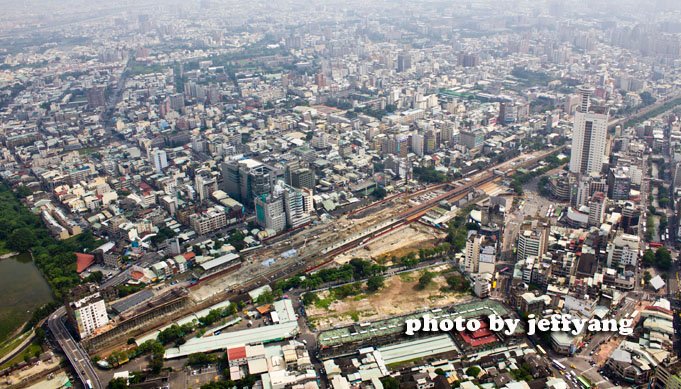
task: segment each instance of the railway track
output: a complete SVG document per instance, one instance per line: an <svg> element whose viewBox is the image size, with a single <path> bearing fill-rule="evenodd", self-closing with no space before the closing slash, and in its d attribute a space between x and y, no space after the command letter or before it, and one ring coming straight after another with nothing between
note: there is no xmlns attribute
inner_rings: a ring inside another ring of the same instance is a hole
<svg viewBox="0 0 681 389"><path fill-rule="evenodd" d="M305 272L310 273L320 269L329 264L333 261L335 257L370 241L386 234L400 227L417 221L431 209L442 201L449 201L461 198L480 186L513 174L519 169L531 167L547 157L563 150L564 146L555 148L540 155L519 163L507 171L503 176L498 174L491 170L484 173L479 173L469 181L463 180L459 180L449 185L457 185L456 187L421 204L415 206L401 214L394 222L387 225L380 229L356 238L349 242L326 253L322 257L321 262L307 268ZM439 189L449 184L438 184ZM425 193L424 189L421 193Z"/></svg>

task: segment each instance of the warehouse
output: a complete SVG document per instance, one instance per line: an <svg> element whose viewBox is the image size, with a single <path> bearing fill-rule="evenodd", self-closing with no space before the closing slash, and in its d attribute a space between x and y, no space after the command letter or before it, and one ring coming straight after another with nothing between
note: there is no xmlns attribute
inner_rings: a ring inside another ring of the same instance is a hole
<svg viewBox="0 0 681 389"><path fill-rule="evenodd" d="M290 322L226 333L209 337L188 339L186 343L177 347L167 349L165 353L165 359L170 359L184 357L194 353L206 353L233 347L274 342L292 338L298 334L299 329L297 321Z"/></svg>

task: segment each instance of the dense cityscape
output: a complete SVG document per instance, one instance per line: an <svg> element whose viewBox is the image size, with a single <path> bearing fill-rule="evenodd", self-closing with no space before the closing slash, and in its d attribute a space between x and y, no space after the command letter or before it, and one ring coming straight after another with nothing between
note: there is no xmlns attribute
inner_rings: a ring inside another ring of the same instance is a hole
<svg viewBox="0 0 681 389"><path fill-rule="evenodd" d="M349 1L121 0L1 1L0 30L0 296L0 388L226 388L299 389L488 388L527 389L628 388L681 389L681 225L681 5L675 0L576 0ZM424 319L457 321L457 327L405 334L405 323ZM611 325L595 331L570 325L559 331L558 315ZM520 324L497 332L489 315ZM535 330L542 319L555 320L553 330ZM477 321L474 330L463 326L465 320Z"/></svg>

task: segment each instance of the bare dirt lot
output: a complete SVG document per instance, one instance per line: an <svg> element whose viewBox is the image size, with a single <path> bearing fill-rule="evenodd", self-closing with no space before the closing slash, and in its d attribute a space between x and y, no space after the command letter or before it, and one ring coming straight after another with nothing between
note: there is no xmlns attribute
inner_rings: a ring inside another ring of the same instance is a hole
<svg viewBox="0 0 681 389"><path fill-rule="evenodd" d="M420 309L442 307L469 299L470 295L466 293L445 292L440 289L447 285L445 278L441 273L451 271L449 265L444 265L428 270L438 273L424 290L417 290L416 286L423 271L419 270L386 278L384 287L376 293L348 297L339 301L330 301L328 290L317 294L322 303L308 307L306 312L310 321L320 330L349 324L360 321L373 321L395 316L403 315Z"/></svg>
<svg viewBox="0 0 681 389"><path fill-rule="evenodd" d="M346 263L353 258L369 258L379 261L384 258L389 258L392 256L400 257L419 249L433 247L436 241L445 237L445 233L434 228L418 223L413 223L408 226L400 228L388 234L371 241L367 244L361 247L356 248L336 257L335 261L340 264Z"/></svg>

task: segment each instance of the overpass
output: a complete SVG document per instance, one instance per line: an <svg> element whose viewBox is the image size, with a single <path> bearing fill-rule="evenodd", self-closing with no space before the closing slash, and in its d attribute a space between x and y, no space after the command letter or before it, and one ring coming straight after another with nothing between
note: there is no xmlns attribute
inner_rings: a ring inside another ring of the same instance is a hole
<svg viewBox="0 0 681 389"><path fill-rule="evenodd" d="M88 354L73 338L66 328L63 321L66 311L63 305L48 318L48 327L65 354L70 364L74 369L84 387L88 389L103 389L103 387Z"/></svg>

